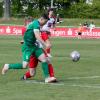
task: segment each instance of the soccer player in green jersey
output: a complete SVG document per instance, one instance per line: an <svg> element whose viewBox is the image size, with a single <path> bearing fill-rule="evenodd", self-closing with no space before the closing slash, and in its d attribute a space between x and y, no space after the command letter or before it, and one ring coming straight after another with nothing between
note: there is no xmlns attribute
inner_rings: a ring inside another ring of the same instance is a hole
<svg viewBox="0 0 100 100"><path fill-rule="evenodd" d="M41 61L42 65L43 72L45 77L45 82L47 82L47 83L55 81L56 80L54 80L51 78L49 76L48 66L45 55L42 49L40 48L39 47L36 41L37 40L41 42L45 47L48 47L48 44L45 43L40 36L40 26L43 26L48 20L48 16L45 14L44 14L37 20L35 20L28 25L27 28L27 29L24 35L24 44L22 46L22 56L23 62L21 63L9 64L5 64L2 70L2 74L4 75L9 69L22 69L27 68L30 58L30 56L34 53L37 58Z"/></svg>

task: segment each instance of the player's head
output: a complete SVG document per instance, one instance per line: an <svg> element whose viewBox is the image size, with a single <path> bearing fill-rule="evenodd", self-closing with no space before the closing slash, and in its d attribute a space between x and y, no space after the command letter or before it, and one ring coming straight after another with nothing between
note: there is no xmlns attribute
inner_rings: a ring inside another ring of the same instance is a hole
<svg viewBox="0 0 100 100"><path fill-rule="evenodd" d="M54 11L51 7L48 11L49 18L50 16L51 18L54 14Z"/></svg>
<svg viewBox="0 0 100 100"><path fill-rule="evenodd" d="M43 26L49 19L47 14L42 14L40 18L39 19L40 25Z"/></svg>

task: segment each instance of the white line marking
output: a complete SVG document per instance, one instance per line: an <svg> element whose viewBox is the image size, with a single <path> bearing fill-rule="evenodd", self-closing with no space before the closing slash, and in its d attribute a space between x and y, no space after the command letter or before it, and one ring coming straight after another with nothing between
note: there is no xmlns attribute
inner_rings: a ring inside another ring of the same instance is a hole
<svg viewBox="0 0 100 100"><path fill-rule="evenodd" d="M60 82L56 83L46 83L41 81L31 80L27 80L24 82L28 83L32 83L39 84L43 84L56 85L63 85L65 84Z"/></svg>
<svg viewBox="0 0 100 100"><path fill-rule="evenodd" d="M100 78L100 76L88 76L86 77L70 77L66 79L93 79Z"/></svg>
<svg viewBox="0 0 100 100"><path fill-rule="evenodd" d="M75 87L88 88L93 88L100 89L100 84L93 84L95 85L89 84L84 85L80 84L73 84L71 85L67 85L65 86Z"/></svg>
<svg viewBox="0 0 100 100"><path fill-rule="evenodd" d="M62 86L71 87L76 87L85 88L89 88L100 89L100 84L66 84L59 82L61 83L45 83L41 81L42 82L38 81L34 80L35 81L26 81L24 82L31 84L29 83L36 84L40 84L47 85L45 84L50 85Z"/></svg>
<svg viewBox="0 0 100 100"><path fill-rule="evenodd" d="M61 83L45 83L41 81L31 80L33 81L29 80L24 82L31 84L29 83L36 84L40 84L47 85L45 84L49 85L53 85L62 86L70 87L74 87L87 88L91 88L100 89L100 84L66 84L59 82Z"/></svg>

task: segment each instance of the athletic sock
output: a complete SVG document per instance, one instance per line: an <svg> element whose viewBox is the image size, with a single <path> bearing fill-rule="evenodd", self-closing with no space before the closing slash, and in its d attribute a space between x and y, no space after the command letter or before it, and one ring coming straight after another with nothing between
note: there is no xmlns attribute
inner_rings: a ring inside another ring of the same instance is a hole
<svg viewBox="0 0 100 100"><path fill-rule="evenodd" d="M25 76L26 79L29 78L33 77L31 76L29 71L27 71L24 76Z"/></svg>
<svg viewBox="0 0 100 100"><path fill-rule="evenodd" d="M49 77L49 71L47 62L42 62L42 68L45 78L48 77Z"/></svg>
<svg viewBox="0 0 100 100"><path fill-rule="evenodd" d="M14 64L9 64L9 69L23 69L23 67L21 63L18 63Z"/></svg>
<svg viewBox="0 0 100 100"><path fill-rule="evenodd" d="M50 48L48 48L47 50L46 48L46 52L50 54Z"/></svg>
<svg viewBox="0 0 100 100"><path fill-rule="evenodd" d="M50 77L54 77L54 69L52 65L53 64L48 64Z"/></svg>

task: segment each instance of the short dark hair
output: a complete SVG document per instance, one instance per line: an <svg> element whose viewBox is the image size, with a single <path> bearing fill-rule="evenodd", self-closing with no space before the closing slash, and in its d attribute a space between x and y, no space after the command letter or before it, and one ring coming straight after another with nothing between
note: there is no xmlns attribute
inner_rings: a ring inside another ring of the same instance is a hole
<svg viewBox="0 0 100 100"><path fill-rule="evenodd" d="M45 19L49 20L49 19L48 15L44 13L44 14L41 15L41 17L43 17Z"/></svg>
<svg viewBox="0 0 100 100"><path fill-rule="evenodd" d="M50 11L54 11L54 9L53 8L49 8L48 10L48 14Z"/></svg>

